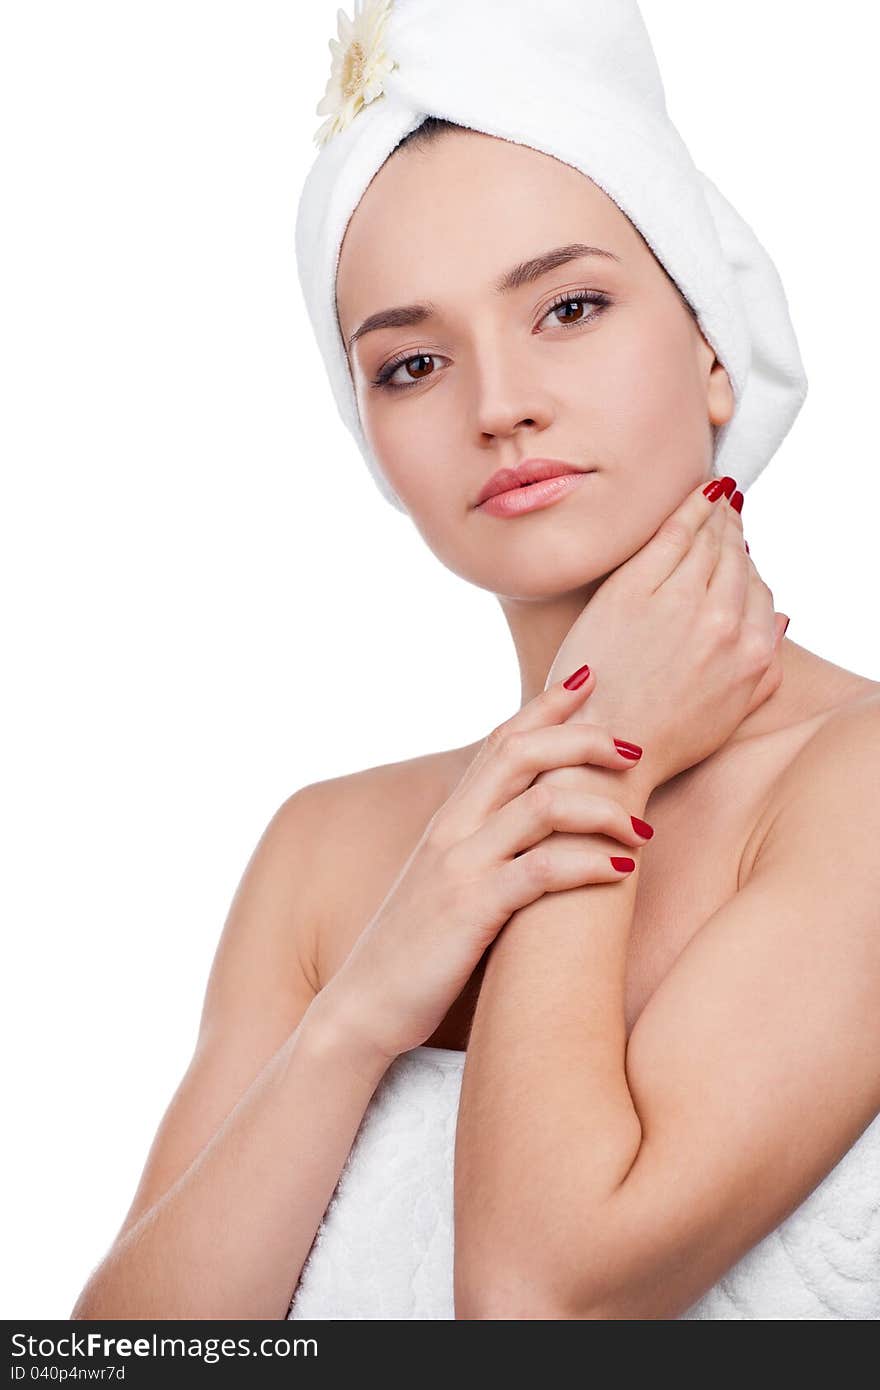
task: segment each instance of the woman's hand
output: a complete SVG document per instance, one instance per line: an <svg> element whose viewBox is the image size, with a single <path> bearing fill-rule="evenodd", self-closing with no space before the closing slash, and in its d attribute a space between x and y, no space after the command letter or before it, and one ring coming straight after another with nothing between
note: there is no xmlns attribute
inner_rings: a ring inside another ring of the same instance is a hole
<svg viewBox="0 0 880 1390"><path fill-rule="evenodd" d="M616 841L629 856L646 842L623 807L610 797L546 785L532 786L534 779L548 769L589 763L624 773L637 764L618 750L611 732L595 724L563 722L594 690L593 673L577 690L555 683L490 733L448 800L437 811L385 900L326 989L368 1048L389 1060L422 1043L438 1028L485 952L513 913L548 892L622 879L611 859ZM550 838L555 831L575 832L564 847ZM598 835L611 837L612 845L599 841Z"/></svg>
<svg viewBox="0 0 880 1390"><path fill-rule="evenodd" d="M644 748L642 769L656 787L721 747L745 717L779 687L783 676L777 648L785 625L784 615L774 613L773 595L745 551L741 519L724 494L712 502L700 484L665 521L650 540L602 584L568 632L555 657L547 681L580 662L589 662L597 676L596 688L587 707L578 707L572 722L586 720L629 731L628 736Z"/></svg>

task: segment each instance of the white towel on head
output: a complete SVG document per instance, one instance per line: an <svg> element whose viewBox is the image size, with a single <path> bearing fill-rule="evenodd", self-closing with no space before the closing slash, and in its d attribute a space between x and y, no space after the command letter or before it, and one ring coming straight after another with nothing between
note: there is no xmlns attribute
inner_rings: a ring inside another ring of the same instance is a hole
<svg viewBox="0 0 880 1390"><path fill-rule="evenodd" d="M384 497L402 511L406 510L383 473L363 433L336 310L336 275L340 248L349 219L373 177L399 141L431 115L553 155L591 178L634 224L696 312L703 334L728 372L736 404L730 421L716 429L713 475L732 474L744 492L770 460L790 428L806 396L807 383L780 276L755 234L707 176L698 170L666 111L663 83L637 0L357 0L353 23L339 11L340 41L331 40L335 68L318 111L328 116L318 133L320 149L303 185L297 213L295 240L298 273L308 312L340 412Z"/></svg>

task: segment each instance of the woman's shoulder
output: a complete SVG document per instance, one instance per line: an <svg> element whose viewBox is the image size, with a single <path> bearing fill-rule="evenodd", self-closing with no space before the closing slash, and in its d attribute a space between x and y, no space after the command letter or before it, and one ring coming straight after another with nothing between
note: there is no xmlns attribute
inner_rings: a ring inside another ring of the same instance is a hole
<svg viewBox="0 0 880 1390"><path fill-rule="evenodd" d="M447 801L480 745L474 744L366 767L309 784L294 795L300 803L300 812L312 825L309 841L309 894L318 976L323 986L340 965L360 932L382 902L438 809Z"/></svg>
<svg viewBox="0 0 880 1390"><path fill-rule="evenodd" d="M880 723L880 682L837 667L833 667L841 678L841 684L834 697L821 705L814 717L815 728L791 766L793 770L801 757L805 761L824 756L831 756L837 747L850 745L874 734L873 744L880 749L876 736Z"/></svg>
<svg viewBox="0 0 880 1390"><path fill-rule="evenodd" d="M757 720L755 731L760 742L762 738L779 739L797 749L797 754L784 761L784 776L796 774L803 761L818 756L838 739L846 740L849 731L872 723L880 706L880 682L843 667L797 644L791 644L796 655L785 673L777 718L770 713L767 721ZM767 704L768 713L774 704L775 696Z"/></svg>
<svg viewBox="0 0 880 1390"><path fill-rule="evenodd" d="M877 801L876 788L880 781L880 683L869 681L854 687L851 695L813 717L813 728L781 773L774 789L771 821L777 821L781 812L799 805L807 808L812 804L820 804L825 812L855 822L867 816L877 817L877 827L880 831L880 805Z"/></svg>
<svg viewBox="0 0 880 1390"><path fill-rule="evenodd" d="M296 794L302 800L309 800L317 807L321 804L332 807L340 818L339 825L359 820L368 811L386 825L399 819L405 823L419 809L435 808L447 799L480 746L476 744L418 755L405 759L364 767L308 784Z"/></svg>

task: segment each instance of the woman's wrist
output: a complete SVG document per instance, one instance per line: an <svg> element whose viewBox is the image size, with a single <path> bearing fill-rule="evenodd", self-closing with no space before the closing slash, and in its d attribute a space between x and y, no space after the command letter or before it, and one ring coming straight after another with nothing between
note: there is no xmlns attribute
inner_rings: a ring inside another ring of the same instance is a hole
<svg viewBox="0 0 880 1390"><path fill-rule="evenodd" d="M330 1055L349 1064L363 1078L376 1084L394 1059L380 1044L368 1019L347 990L334 977L314 998L303 1020L309 1044L323 1055Z"/></svg>

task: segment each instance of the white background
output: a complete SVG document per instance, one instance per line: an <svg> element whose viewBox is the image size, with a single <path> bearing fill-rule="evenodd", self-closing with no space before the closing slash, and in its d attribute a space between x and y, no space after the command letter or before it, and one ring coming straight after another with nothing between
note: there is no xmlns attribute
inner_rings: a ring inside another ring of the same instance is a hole
<svg viewBox="0 0 880 1390"><path fill-rule="evenodd" d="M3 623L2 872L5 1141L3 1147L3 1317L65 1318L127 1210L156 1127L192 1052L207 972L236 883L267 820L292 790L314 780L475 740L520 705L517 662L495 599L442 569L407 520L382 499L338 416L300 297L292 249L296 198L310 162L336 23L337 0L76 0L5 0L0 9L0 184L7 208L0 221L0 415ZM863 30L869 6L848 0L829 10L788 0L742 0L724 20L703 0L642 0L673 119L702 167L754 228L780 268L810 382L808 401L773 462L748 493L742 518L754 559L790 620L789 638L854 671L880 679L876 610L878 475L875 430L878 279L874 206L876 55Z"/></svg>

